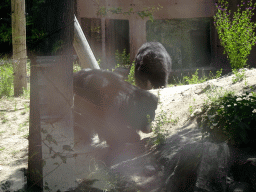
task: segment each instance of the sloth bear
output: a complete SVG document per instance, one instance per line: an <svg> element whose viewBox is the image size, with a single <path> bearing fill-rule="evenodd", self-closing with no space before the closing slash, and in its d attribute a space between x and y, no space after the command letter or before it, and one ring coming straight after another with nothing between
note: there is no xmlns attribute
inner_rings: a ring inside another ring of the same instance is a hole
<svg viewBox="0 0 256 192"><path fill-rule="evenodd" d="M90 141L94 132L96 132L101 140L105 140L110 147L113 147L127 143L134 143L140 140L140 135L135 131L140 130L145 133L152 132L150 124L153 119L154 121L155 111L157 107L158 99L154 94L136 87L127 82L123 81L121 76L113 72L97 69L85 69L73 74L73 79L74 101L74 113L75 133L80 137L79 139Z"/></svg>
<svg viewBox="0 0 256 192"><path fill-rule="evenodd" d="M138 52L135 59L135 79L136 85L143 89L149 90L149 89L153 88L157 88L166 87L166 86L168 82L168 78L171 71L172 63L170 55L168 53L162 44L158 42L148 42L144 44L143 44L138 51Z"/></svg>

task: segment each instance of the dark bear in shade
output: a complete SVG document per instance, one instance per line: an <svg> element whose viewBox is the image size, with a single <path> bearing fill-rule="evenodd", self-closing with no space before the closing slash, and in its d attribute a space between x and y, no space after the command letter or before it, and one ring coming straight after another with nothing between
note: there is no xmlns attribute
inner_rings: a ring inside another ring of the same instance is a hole
<svg viewBox="0 0 256 192"><path fill-rule="evenodd" d="M158 99L155 95L145 90L140 89L122 80L121 76L112 72L96 69L86 69L73 74L74 96L74 112L75 134L82 137L78 139L90 139L93 132L97 133L100 139L104 139L110 147L113 147L127 143L133 143L139 141L140 137L136 130L140 130L145 133L152 132L149 120L153 120L155 116L155 111L157 107Z"/></svg>
<svg viewBox="0 0 256 192"><path fill-rule="evenodd" d="M138 51L135 61L135 77L136 85L143 89L149 90L149 89L153 88L157 88L166 87L168 83L168 78L171 71L172 63L170 55L168 53L162 44L158 42L148 42L144 44L143 44Z"/></svg>

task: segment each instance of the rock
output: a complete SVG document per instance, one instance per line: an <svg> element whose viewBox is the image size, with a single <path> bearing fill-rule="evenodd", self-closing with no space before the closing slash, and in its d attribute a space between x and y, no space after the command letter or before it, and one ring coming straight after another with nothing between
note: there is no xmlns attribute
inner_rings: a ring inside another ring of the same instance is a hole
<svg viewBox="0 0 256 192"><path fill-rule="evenodd" d="M256 158L249 158L245 161L241 160L236 161L232 166L230 171L233 176L235 181L238 182L242 182L242 183L246 182L247 183L252 187L255 192L256 190Z"/></svg>
<svg viewBox="0 0 256 192"><path fill-rule="evenodd" d="M174 170L170 169L169 176L166 181L166 188L165 186L167 192L191 192L198 191L221 192L225 192L227 187L226 180L228 172L229 149L226 143L218 144L207 142L204 143L196 143L188 144L180 151L177 163L176 164Z"/></svg>
<svg viewBox="0 0 256 192"><path fill-rule="evenodd" d="M144 168L144 174L148 176L154 176L152 175L156 174L156 170L154 166L150 165L146 165Z"/></svg>
<svg viewBox="0 0 256 192"><path fill-rule="evenodd" d="M197 188L212 192L225 192L227 188L227 184L226 181L228 173L228 163L230 155L229 150L229 149L226 143L216 144L208 142L205 142L203 147L203 151L202 158L199 168L198 167L196 186Z"/></svg>
<svg viewBox="0 0 256 192"><path fill-rule="evenodd" d="M170 175L166 182L166 191L168 192L172 192L193 191L194 186L196 181L196 176L197 168L200 163L201 159L201 154L202 149L200 144L189 144L184 147L184 148L180 153L179 158L177 162L173 172Z"/></svg>
<svg viewBox="0 0 256 192"><path fill-rule="evenodd" d="M232 184L229 186L229 188L228 192L252 192L252 188L251 187L248 183L244 182L236 182Z"/></svg>

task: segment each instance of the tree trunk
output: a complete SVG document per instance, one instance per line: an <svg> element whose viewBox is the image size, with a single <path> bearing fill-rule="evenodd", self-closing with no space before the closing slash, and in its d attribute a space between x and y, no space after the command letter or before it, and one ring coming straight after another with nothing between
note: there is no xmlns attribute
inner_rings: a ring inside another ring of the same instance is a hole
<svg viewBox="0 0 256 192"><path fill-rule="evenodd" d="M26 70L26 65L27 61L26 54L27 56L26 49L26 29L25 8L25 0L13 0L11 1L12 21L12 33L13 55L13 60L14 82L14 96L18 96L22 94L23 92L23 88L27 89Z"/></svg>

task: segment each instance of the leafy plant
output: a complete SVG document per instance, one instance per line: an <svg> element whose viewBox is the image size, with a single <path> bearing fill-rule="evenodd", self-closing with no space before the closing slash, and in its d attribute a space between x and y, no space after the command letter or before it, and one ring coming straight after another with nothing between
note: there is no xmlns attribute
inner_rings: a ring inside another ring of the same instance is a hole
<svg viewBox="0 0 256 192"><path fill-rule="evenodd" d="M100 66L102 61L101 60L100 58L98 61L97 61L99 66Z"/></svg>
<svg viewBox="0 0 256 192"><path fill-rule="evenodd" d="M216 71L216 74L214 78L216 78L216 79L220 77L221 77L222 73L222 67L220 70Z"/></svg>
<svg viewBox="0 0 256 192"><path fill-rule="evenodd" d="M182 78L173 77L173 79L175 83L175 85L183 85L188 83L189 84L193 84L202 83L208 80L218 78L222 75L222 70L221 68L218 72L217 70L216 73L215 77L211 71L210 72L208 76L204 76L201 78L199 78L198 73L198 68L193 75L192 73L192 77L184 76L183 78L181 77Z"/></svg>
<svg viewBox="0 0 256 192"><path fill-rule="evenodd" d="M4 147L2 147L1 146L0 151L2 151L6 148Z"/></svg>
<svg viewBox="0 0 256 192"><path fill-rule="evenodd" d="M168 119L166 114L162 109L160 113L155 119L154 122L155 122L155 126L153 128L153 132L156 137L155 138L154 144L157 145L164 144L166 140L166 137L168 134L167 130L164 130L163 127L165 124L170 123L169 119Z"/></svg>
<svg viewBox="0 0 256 192"><path fill-rule="evenodd" d="M171 124L176 125L178 123L179 119L179 117L178 117L174 119L171 119L170 117L170 123L173 123ZM173 113L171 111L171 117Z"/></svg>
<svg viewBox="0 0 256 192"><path fill-rule="evenodd" d="M253 45L255 44L256 40L255 32L256 24L251 21L251 19L254 14L252 11L255 9L256 3L252 4L252 0L249 0L245 3L243 0L240 5L237 5L237 11L233 13L233 18L231 18L231 10L228 11L228 3L224 0L219 0L219 4L215 3L218 10L214 18L214 23L216 27L219 37L221 41L221 44L224 48L224 54L226 54L231 64L232 69L237 69L241 68L245 66L248 59L248 55L249 55ZM247 7L244 7L246 3Z"/></svg>
<svg viewBox="0 0 256 192"><path fill-rule="evenodd" d="M23 88L23 93L22 97L28 99L30 98L30 88L29 83L27 89Z"/></svg>
<svg viewBox="0 0 256 192"><path fill-rule="evenodd" d="M203 134L208 137L212 140L218 142L228 141L236 146L255 145L255 139L254 137L256 133L256 97L251 95L248 91L247 93L240 96L236 96L232 94L227 94L215 101L208 105L203 106L202 114L197 120L199 124L202 129Z"/></svg>
<svg viewBox="0 0 256 192"><path fill-rule="evenodd" d="M189 108L189 112L191 116L194 110L194 107L190 105Z"/></svg>
<svg viewBox="0 0 256 192"><path fill-rule="evenodd" d="M135 85L135 79L134 75L135 71L135 63L133 60L133 63L132 63L128 77L128 78L129 79L125 80L133 85Z"/></svg>
<svg viewBox="0 0 256 192"><path fill-rule="evenodd" d="M198 76L198 68L193 75L192 73L192 77L190 79L188 76L184 76L183 79L183 80L189 84L196 84L204 82L207 80L207 76L206 78L205 76L200 79Z"/></svg>
<svg viewBox="0 0 256 192"><path fill-rule="evenodd" d="M175 86L180 85L184 85L185 83L183 78L181 78L173 76L172 78L174 82L174 84ZM169 85L167 86L171 86L173 85Z"/></svg>
<svg viewBox="0 0 256 192"><path fill-rule="evenodd" d="M13 93L13 78L14 80L13 73L13 68L11 63L6 63L8 64L1 65L0 68L0 99L2 96L6 96L8 97L12 95Z"/></svg>
<svg viewBox="0 0 256 192"><path fill-rule="evenodd" d="M27 134L22 135L23 138L28 139L29 135L29 133L25 133Z"/></svg>
<svg viewBox="0 0 256 192"><path fill-rule="evenodd" d="M245 74L245 70L243 69L240 73L238 70L234 69L231 71L233 72L235 76L232 78L232 82L233 84L241 81L246 78Z"/></svg>
<svg viewBox="0 0 256 192"><path fill-rule="evenodd" d="M116 50L115 55L115 57L117 65L122 66L131 64L130 63L130 53L126 53L126 49L123 49L123 52L121 53L120 54L118 50Z"/></svg>
<svg viewBox="0 0 256 192"><path fill-rule="evenodd" d="M169 118L168 118L166 113L161 109L161 111L157 117L155 118L153 128L153 132L156 137L154 139L153 143L156 145L164 144L166 142L166 138L168 134L168 131L163 129L163 126L166 124L171 122ZM158 104L161 104L160 97L160 93L158 90L158 95L159 101L158 99ZM150 118L149 121L150 123Z"/></svg>
<svg viewBox="0 0 256 192"><path fill-rule="evenodd" d="M77 63L74 63L73 66L73 71L74 73L80 71L81 70L81 66Z"/></svg>
<svg viewBox="0 0 256 192"><path fill-rule="evenodd" d="M12 40L12 29L9 24L3 23L2 25L1 23L0 30L0 38L1 36L0 41L1 42L11 42Z"/></svg>

